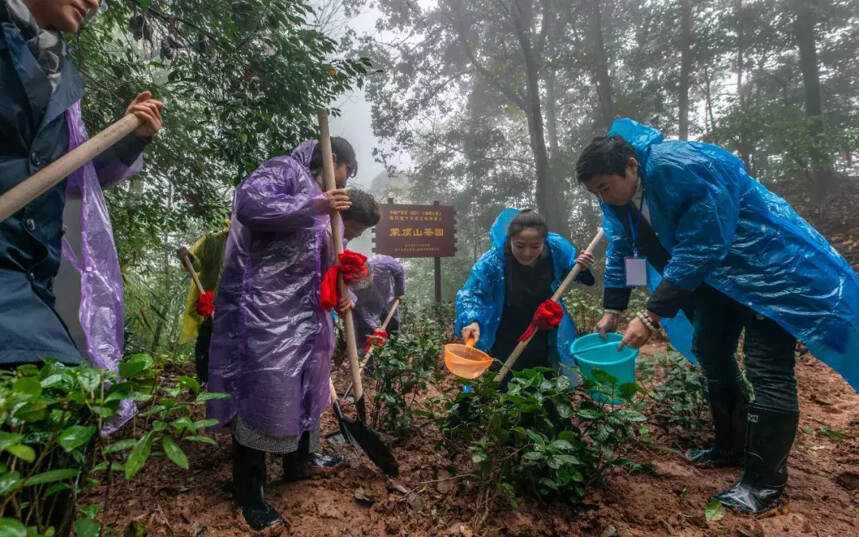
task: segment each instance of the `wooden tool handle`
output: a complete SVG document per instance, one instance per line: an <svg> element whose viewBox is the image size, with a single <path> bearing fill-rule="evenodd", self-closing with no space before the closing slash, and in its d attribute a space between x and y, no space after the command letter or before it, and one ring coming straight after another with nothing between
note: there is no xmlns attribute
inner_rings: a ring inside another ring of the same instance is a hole
<svg viewBox="0 0 859 537"><path fill-rule="evenodd" d="M87 141L26 179L0 196L0 223L43 194L88 162L103 152L130 133L137 129L141 124L141 120L132 114L128 114L91 138Z"/></svg>
<svg viewBox="0 0 859 537"><path fill-rule="evenodd" d="M187 253L180 256L183 263L188 272L190 273L191 277L199 291L199 294L203 294L206 292L199 278Z"/></svg>
<svg viewBox="0 0 859 537"><path fill-rule="evenodd" d="M338 397L335 386L332 379L329 376L329 384L330 396L332 404L337 403L338 399Z"/></svg>
<svg viewBox="0 0 859 537"><path fill-rule="evenodd" d="M519 342L495 378L495 382L501 382L513 366L519 357L528 345L534 334L527 339ZM577 262L552 296L552 300L557 301L565 294L575 279L585 267ZM594 237L586 249L586 252L593 254L599 243L605 237L604 232L601 228Z"/></svg>
<svg viewBox="0 0 859 537"><path fill-rule="evenodd" d="M355 391L355 401L360 400L363 396L363 389L356 341L354 320L352 311L348 310L342 316L344 320L346 345ZM328 120L328 111L319 108L318 115L320 130L320 143L323 165L323 177L326 190L332 190L337 188L334 175ZM335 251L338 256L343 252L343 232L340 225L341 220L337 211L331 209L330 218ZM338 278L339 296L347 296L348 290L341 274Z"/></svg>
<svg viewBox="0 0 859 537"><path fill-rule="evenodd" d="M387 315L383 323L380 327L381 330L386 330L388 325L393 317L402 299L397 298L392 305L390 310Z"/></svg>

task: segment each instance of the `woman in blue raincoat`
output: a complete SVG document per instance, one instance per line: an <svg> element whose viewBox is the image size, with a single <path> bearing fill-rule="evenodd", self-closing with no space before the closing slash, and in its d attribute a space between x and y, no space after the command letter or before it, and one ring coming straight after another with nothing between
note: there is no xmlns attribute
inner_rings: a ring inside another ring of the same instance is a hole
<svg viewBox="0 0 859 537"><path fill-rule="evenodd" d="M474 339L478 348L503 361L517 345L518 339L528 327L538 307L552 295L577 261L588 268L593 262L593 256L585 251L576 259L576 249L562 236L549 232L545 220L537 213L531 210L506 209L496 220L491 231L493 247L475 264L467 281L456 297L456 332L461 334L464 340ZM569 349L576 335L572 319L565 310L559 327L550 331L538 331L515 364L513 371L536 367L548 367L557 370L575 364ZM595 279L589 269L577 276L576 281L588 285L593 285Z"/></svg>
<svg viewBox="0 0 859 537"><path fill-rule="evenodd" d="M335 331L331 315L320 306L320 287L324 273L336 261L330 222L330 210L345 211L352 205L344 188L347 178L358 172L353 148L345 139L334 137L331 141L337 189L326 191L322 188L322 152L317 141L305 141L288 156L275 157L262 164L235 189L233 212L216 302L209 362L209 391L229 393L231 398L208 401L208 416L231 428L233 436L233 475L235 499L249 525L257 530L280 522L280 515L265 502L266 453L283 454L286 479L300 477L311 458L319 437L319 418L330 402L329 378ZM352 307L351 299L344 297L337 309L340 313ZM318 455L314 462L327 466L338 462Z"/></svg>
<svg viewBox="0 0 859 537"><path fill-rule="evenodd" d="M854 388L859 387L859 279L845 260L791 206L748 175L739 159L720 147L696 142L664 141L660 132L627 119L617 120L608 136L595 139L583 152L577 164L577 178L600 199L608 243L604 298L606 312L597 328L602 332L615 329L619 313L627 308L631 287L646 284L654 290L645 308L632 319L621 345L642 346L662 322L671 339L685 345L692 331L692 351L704 373L716 436L713 448L688 452L687 458L711 466L744 465L744 475L738 484L713 498L742 512L759 513L777 506L787 482L787 460L798 422L794 348L797 338L806 344L812 353L842 374ZM754 401L749 405L741 373L734 358L741 331L745 331L744 350L746 375L754 390Z"/></svg>

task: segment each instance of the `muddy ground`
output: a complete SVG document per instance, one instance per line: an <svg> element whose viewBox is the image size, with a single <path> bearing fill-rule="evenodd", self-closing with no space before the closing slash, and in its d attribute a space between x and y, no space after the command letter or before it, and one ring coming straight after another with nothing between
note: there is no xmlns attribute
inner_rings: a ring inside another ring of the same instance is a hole
<svg viewBox="0 0 859 537"><path fill-rule="evenodd" d="M633 448L630 458L653 467L653 473L630 474L626 469L616 469L607 477L605 487L591 491L583 505L522 501L518 512L506 507L492 511L484 527L471 527L474 499L468 477L471 467L467 456L450 456L442 446L437 428L427 421L393 446L402 471L399 478L387 479L368 462L343 446L324 445L321 450L339 452L348 460L338 468L317 471L306 481L283 483L279 460L269 460L268 500L288 521L290 526L266 530L266 534L302 537L345 536L359 537L460 535L513 536L595 535L603 537L664 536L853 536L859 532L859 396L835 373L809 356L801 356L797 364L802 429L798 434L790 460L789 504L785 513L756 520L727 513L721 521L707 522L703 517L709 495L732 486L739 476L738 469L704 470L687 465L678 453L705 440L706 433L694 433L663 425L655 425L652 444ZM132 483L121 483L113 493L118 500L103 513L103 520L120 529L137 520L158 536L227 537L252 533L233 504L229 491L230 467L229 436L216 434L219 446L196 444L187 448L191 470L183 472L164 459L154 459ZM332 432L337 428L332 414L325 413L322 430ZM833 438L821 432L821 426L843 433L844 438ZM649 345L641 354L644 361L660 345ZM346 382L345 370L334 375L338 385ZM97 494L81 502L99 501ZM456 389L454 383L446 383L447 389Z"/></svg>

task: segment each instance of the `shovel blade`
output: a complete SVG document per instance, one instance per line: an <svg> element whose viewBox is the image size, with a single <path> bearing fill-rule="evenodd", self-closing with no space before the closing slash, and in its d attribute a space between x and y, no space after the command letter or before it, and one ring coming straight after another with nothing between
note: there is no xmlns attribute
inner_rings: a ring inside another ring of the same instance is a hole
<svg viewBox="0 0 859 537"><path fill-rule="evenodd" d="M382 440L379 433L368 427L362 422L353 420L344 416L341 420L341 423L352 438L357 446L361 448L371 461L384 473L391 476L397 476L399 472L398 464L394 457L391 449Z"/></svg>

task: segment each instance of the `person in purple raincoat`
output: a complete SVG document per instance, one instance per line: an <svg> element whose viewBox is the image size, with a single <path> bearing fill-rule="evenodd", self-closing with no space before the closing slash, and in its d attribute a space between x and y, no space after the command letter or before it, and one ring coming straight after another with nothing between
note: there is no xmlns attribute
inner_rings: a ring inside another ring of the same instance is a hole
<svg viewBox="0 0 859 537"><path fill-rule="evenodd" d="M321 150L316 141L303 142L288 156L275 157L264 163L241 183L235 192L231 224L215 308L209 367L209 391L229 393L230 398L208 401L208 416L232 430L234 498L251 528L259 529L278 523L281 516L265 502L266 453L284 454L284 469L287 479L296 477L310 459L319 439L319 417L329 405L329 366L334 344L334 328L331 314L320 307L320 285L324 272L336 261L330 225L330 210L345 211L353 205L343 186L358 171L354 151L346 140L336 137L331 140L337 190L323 190ZM353 306L350 297L344 297L336 309L340 313ZM322 465L340 461L316 460Z"/></svg>
<svg viewBox="0 0 859 537"><path fill-rule="evenodd" d="M383 323L396 299L403 299L406 287L404 267L392 257L378 253L368 261L368 265L370 277L365 285L360 284L354 287L353 291L356 296L354 314L357 340L359 352L364 352L367 340ZM399 315L396 311L385 331L393 333L398 332L399 322Z"/></svg>

